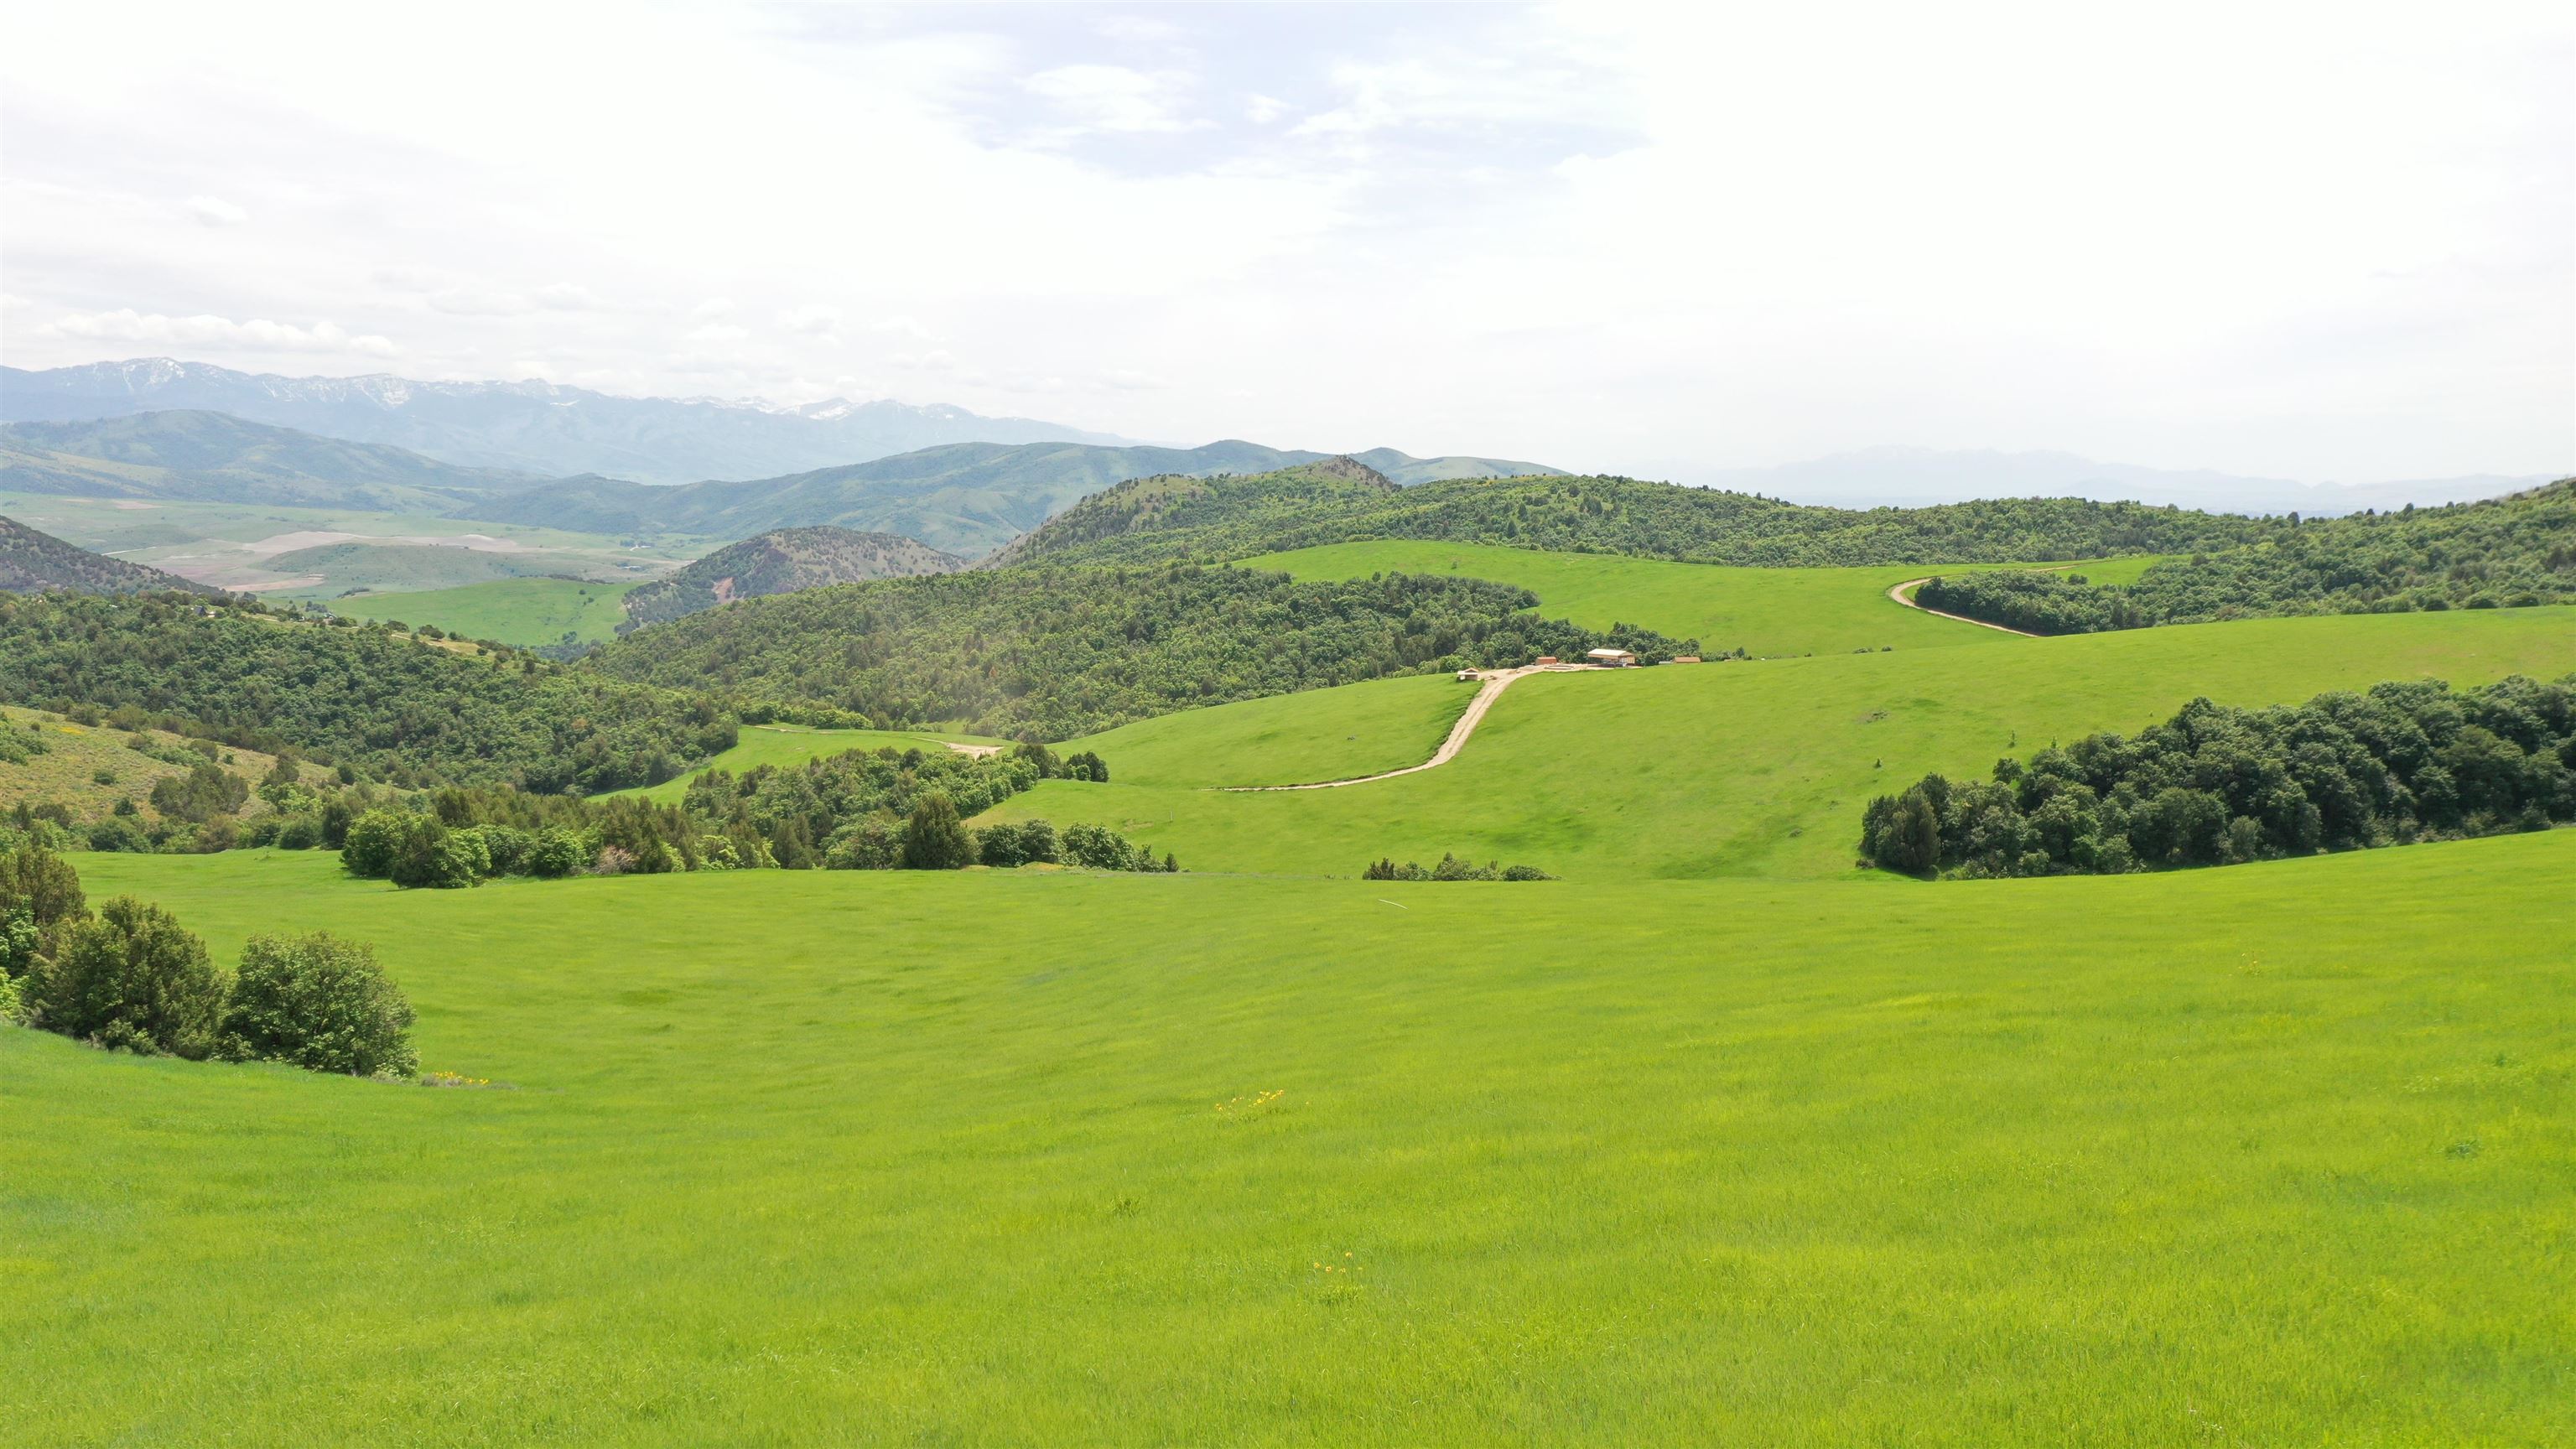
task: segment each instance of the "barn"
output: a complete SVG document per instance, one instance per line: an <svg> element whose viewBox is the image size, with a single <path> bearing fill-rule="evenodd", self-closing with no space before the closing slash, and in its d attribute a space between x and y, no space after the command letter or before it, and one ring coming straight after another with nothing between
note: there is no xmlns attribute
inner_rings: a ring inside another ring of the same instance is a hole
<svg viewBox="0 0 2576 1449"><path fill-rule="evenodd" d="M1639 665L1639 659L1633 652L1611 648L1597 648L1589 651L1585 657L1588 663L1604 667L1633 667Z"/></svg>

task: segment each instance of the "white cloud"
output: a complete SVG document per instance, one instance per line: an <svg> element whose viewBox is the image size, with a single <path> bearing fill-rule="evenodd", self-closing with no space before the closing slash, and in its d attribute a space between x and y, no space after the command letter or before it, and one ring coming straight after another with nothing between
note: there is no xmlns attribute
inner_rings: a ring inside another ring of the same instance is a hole
<svg viewBox="0 0 2576 1449"><path fill-rule="evenodd" d="M750 335L748 329L735 325L723 323L709 323L695 328L686 334L686 340L703 345L718 346L739 343L748 339Z"/></svg>
<svg viewBox="0 0 2576 1449"><path fill-rule="evenodd" d="M1288 114L1291 108L1286 102L1271 96L1255 92L1245 94L1242 103L1243 115L1255 125L1267 125Z"/></svg>
<svg viewBox="0 0 2576 1449"><path fill-rule="evenodd" d="M729 297L716 296L707 298L696 305L690 313L691 319L703 322L725 317L733 312L735 304Z"/></svg>
<svg viewBox="0 0 2576 1449"><path fill-rule="evenodd" d="M215 196L197 195L188 199L187 208L200 224L212 227L237 225L247 220L247 214L241 207Z"/></svg>
<svg viewBox="0 0 2576 1449"><path fill-rule="evenodd" d="M535 304L523 296L513 293L486 292L463 288L448 288L429 294L428 303L433 309L450 315L474 317L498 317L523 315L536 310Z"/></svg>
<svg viewBox="0 0 2576 1449"><path fill-rule="evenodd" d="M1110 388L1125 391L1147 391L1168 389L1173 385L1166 379L1133 369L1118 368L1110 370L1101 376L1104 384Z"/></svg>
<svg viewBox="0 0 2576 1449"><path fill-rule="evenodd" d="M1187 79L1169 74L1151 74L1121 66L1076 63L1036 73L1023 82L1028 91L1053 103L1075 130L1132 133L1177 132L1208 126L1210 122L1184 115Z"/></svg>
<svg viewBox="0 0 2576 1449"><path fill-rule="evenodd" d="M60 337L171 347L278 352L331 352L380 357L397 356L401 350L381 335L352 335L328 320L306 327L260 319L240 321L213 315L179 317L128 309L65 315L48 324L45 330Z"/></svg>
<svg viewBox="0 0 2576 1449"><path fill-rule="evenodd" d="M538 309L551 311L587 311L600 309L601 304L586 288L570 283L559 283L539 288L533 296Z"/></svg>
<svg viewBox="0 0 2576 1449"><path fill-rule="evenodd" d="M830 337L840 329L842 317L838 308L822 305L815 305L781 310L775 314L774 321L779 328L794 333Z"/></svg>

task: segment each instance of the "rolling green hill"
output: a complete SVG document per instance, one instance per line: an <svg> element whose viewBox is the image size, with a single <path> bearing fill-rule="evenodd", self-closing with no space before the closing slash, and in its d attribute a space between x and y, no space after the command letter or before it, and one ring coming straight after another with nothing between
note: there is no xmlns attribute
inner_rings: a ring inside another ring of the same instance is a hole
<svg viewBox="0 0 2576 1449"><path fill-rule="evenodd" d="M124 594L171 590L212 595L218 591L158 570L86 550L8 517L0 516L0 593L41 593L49 590Z"/></svg>
<svg viewBox="0 0 2576 1449"><path fill-rule="evenodd" d="M953 572L966 561L904 537L825 526L774 530L715 551L671 574L638 588L627 600L627 616L636 625L663 622L735 600L889 577L904 577Z"/></svg>
<svg viewBox="0 0 2576 1449"><path fill-rule="evenodd" d="M374 1441L430 1424L443 1442L1642 1443L2546 1443L2560 1436L2576 1339L2565 1306L2576 918L2533 908L2532 883L2576 876L2576 831L2167 875L1926 886L1894 880L1451 885L1061 874L745 872L392 892L308 854L82 858L92 899L130 890L167 905L229 962L251 931L322 929L372 942L418 1008L423 1065L492 1084L457 1091L101 1053L40 1033L0 1029L13 1126L1 1212L12 1435L28 1443Z"/></svg>
<svg viewBox="0 0 2576 1449"><path fill-rule="evenodd" d="M1243 567L1280 569L1300 578L1360 578L1383 572L1483 578L1523 587L1538 597L1540 612L1598 630L1629 622L1678 638L1696 638L1711 655L1741 648L1756 656L2010 642L2010 635L1987 629L1965 629L1914 610L1891 607L1883 596L1888 587L1923 576L1920 565L1851 568L1749 568L1673 562L1604 554L1575 554L1417 540L1382 540L1319 547L1246 559Z"/></svg>
<svg viewBox="0 0 2576 1449"><path fill-rule="evenodd" d="M371 620L397 620L413 626L433 625L453 635L526 647L608 640L625 619L624 600L634 584L550 578L515 578L495 582L415 592L391 592L332 599L329 606L336 615Z"/></svg>
<svg viewBox="0 0 2576 1449"><path fill-rule="evenodd" d="M2576 608L2262 620L1961 647L1536 676L1511 687L1458 758L1436 770L1345 789L1257 794L1210 793L1204 786L1333 780L1382 769L1389 751L1352 722L1407 719L1411 702L1372 695L1395 684L1365 684L1158 720L1072 742L1115 762L1112 784L1072 790L1051 781L999 808L994 818L1089 819L1149 837L1203 870L1354 873L1379 855L1436 860L1443 852L1532 864L1584 882L1633 877L1830 877L1852 871L1862 807L1929 772L1981 779L1998 757L2104 729L2130 731L2165 718L2194 696L2245 705L2297 702L2322 691L2429 675L2467 686L2516 673L2555 678L2576 668ZM1220 757L1195 738L1200 719L1228 751ZM1337 756L1332 740L1362 734Z"/></svg>
<svg viewBox="0 0 2576 1449"><path fill-rule="evenodd" d="M1751 566L1840 566L1920 563L1992 563L2218 549L2273 537L2289 530L2284 521L2064 498L1991 500L1908 509L1850 510L1796 505L1749 495L1614 477L1555 477L1443 481L1402 489L1346 464L1342 472L1308 466L1258 476L1197 479L1141 478L1071 507L1015 544L1002 560L1074 563L1228 560L1327 544L1382 539L1416 539Z"/></svg>
<svg viewBox="0 0 2576 1449"><path fill-rule="evenodd" d="M249 422L219 412L159 411L82 422L15 422L0 424L0 488L24 492L175 501L278 504L392 511L453 508L462 500L540 482L535 475L448 464L393 446L352 442Z"/></svg>

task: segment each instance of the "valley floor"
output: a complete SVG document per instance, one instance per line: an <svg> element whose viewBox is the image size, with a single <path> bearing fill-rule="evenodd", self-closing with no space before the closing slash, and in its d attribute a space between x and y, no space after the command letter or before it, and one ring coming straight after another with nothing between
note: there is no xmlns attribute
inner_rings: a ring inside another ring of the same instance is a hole
<svg viewBox="0 0 2576 1449"><path fill-rule="evenodd" d="M1480 885L1020 872L699 874L398 892L343 877L327 855L80 856L92 900L126 890L164 902L229 960L252 930L327 928L373 941L419 1007L424 1065L494 1082L458 1091L100 1054L37 1032L0 1030L8 1137L0 1173L0 1419L21 1444L526 1443L2556 1443L2576 1428L2570 1163L2576 1161L2576 907L2576 830L2174 874L1928 885L1892 879Z"/></svg>

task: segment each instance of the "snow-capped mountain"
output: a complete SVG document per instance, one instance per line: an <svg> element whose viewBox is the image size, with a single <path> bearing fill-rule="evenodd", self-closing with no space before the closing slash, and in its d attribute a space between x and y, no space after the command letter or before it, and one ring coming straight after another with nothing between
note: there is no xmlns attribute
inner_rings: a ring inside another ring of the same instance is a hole
<svg viewBox="0 0 2576 1449"><path fill-rule="evenodd" d="M1125 439L1039 420L984 417L954 406L837 399L789 408L756 400L631 398L536 381L425 382L386 375L300 378L244 373L208 364L155 358L32 371L0 367L0 421L83 421L168 410L203 410L350 441L395 445L448 463L556 475L594 473L657 483L767 477L854 463L949 443L1054 441L1119 444Z"/></svg>

